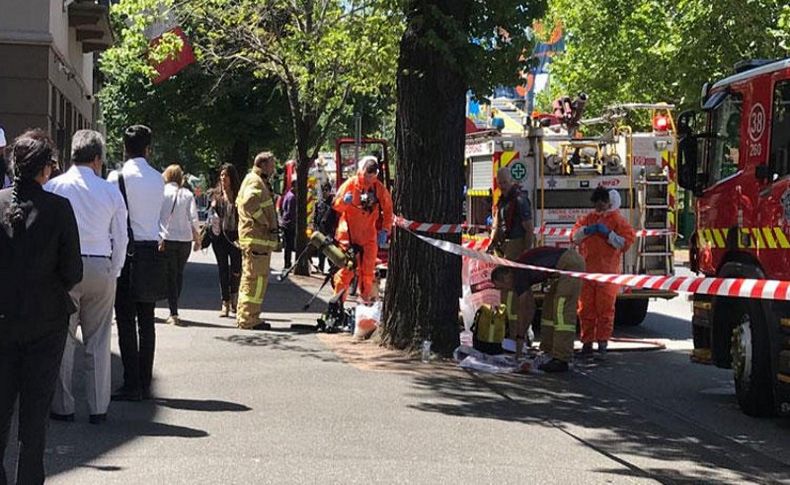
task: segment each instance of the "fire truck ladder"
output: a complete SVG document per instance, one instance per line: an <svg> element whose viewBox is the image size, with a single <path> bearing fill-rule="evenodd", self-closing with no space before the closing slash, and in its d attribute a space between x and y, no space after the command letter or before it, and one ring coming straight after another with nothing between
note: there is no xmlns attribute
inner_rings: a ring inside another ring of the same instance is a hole
<svg viewBox="0 0 790 485"><path fill-rule="evenodd" d="M642 229L655 229L667 231L669 226L669 196L667 175L663 172L646 173L637 183L640 199L640 224ZM667 232L661 235L642 237L638 238L637 274L668 275L673 273L672 235Z"/></svg>

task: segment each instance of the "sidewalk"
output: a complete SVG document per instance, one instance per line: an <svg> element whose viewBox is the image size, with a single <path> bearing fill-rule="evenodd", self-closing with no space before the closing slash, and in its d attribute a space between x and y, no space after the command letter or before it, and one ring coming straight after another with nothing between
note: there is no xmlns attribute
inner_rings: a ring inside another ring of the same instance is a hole
<svg viewBox="0 0 790 485"><path fill-rule="evenodd" d="M233 320L220 318L215 266L208 255L198 254L188 265L182 315L189 325L186 329L158 324L154 393L156 400L140 403L112 403L106 425L89 425L84 402L79 400L76 423L51 422L47 454L48 484L97 483L236 484L269 483L647 483L670 476L679 479L738 479L738 464L715 449L709 450L691 430L668 430L646 418L646 403L625 397L575 372L564 377L540 376L495 377L461 372L452 365L411 363L401 355L391 352L392 365L375 372L364 361L366 355L382 355L371 343L360 344L357 359L339 357L325 345L344 336L318 336L289 330L292 323L312 324L322 307L319 303L308 313L300 309L320 280L296 278L280 283L271 277L263 314L275 327L270 333L235 329ZM114 385L120 385L121 368L114 337ZM687 357L667 353L665 357L679 361ZM273 267L279 271L281 258L277 255ZM164 320L167 311L159 309L156 315Z"/></svg>

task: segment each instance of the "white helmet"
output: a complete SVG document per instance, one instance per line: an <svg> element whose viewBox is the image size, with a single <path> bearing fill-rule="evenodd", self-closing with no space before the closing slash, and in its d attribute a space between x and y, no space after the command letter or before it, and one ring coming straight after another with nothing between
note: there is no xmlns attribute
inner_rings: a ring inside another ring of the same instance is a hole
<svg viewBox="0 0 790 485"><path fill-rule="evenodd" d="M358 170L363 170L364 167L366 163L372 160L373 161L378 165L378 159L374 156L372 156L368 155L361 158L358 162Z"/></svg>

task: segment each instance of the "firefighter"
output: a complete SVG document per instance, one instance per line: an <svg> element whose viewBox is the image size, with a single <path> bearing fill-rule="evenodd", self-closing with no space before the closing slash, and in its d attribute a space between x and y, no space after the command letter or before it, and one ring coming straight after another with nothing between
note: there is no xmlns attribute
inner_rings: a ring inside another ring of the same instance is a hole
<svg viewBox="0 0 790 485"><path fill-rule="evenodd" d="M540 348L544 353L536 362L538 369L548 372L566 372L572 357L576 325L576 309L582 284L581 280L570 276L532 270L510 268L506 266L499 266L492 271L491 277L496 287L503 291L510 291L517 295L516 311L517 319L510 322L510 334L516 341L516 359L520 358L528 327L534 316L536 307L532 290L534 284L550 281L549 290L544 300L541 313L541 343ZM544 246L525 251L516 261L520 263L569 271L585 271L585 264L581 255L574 248L561 248Z"/></svg>
<svg viewBox="0 0 790 485"><path fill-rule="evenodd" d="M370 156L361 158L357 175L348 179L340 188L333 203L333 208L341 215L336 232L335 239L345 250L354 245L361 251L358 261L357 271L359 291L364 301L372 301L376 295L374 283L375 264L379 245L385 243L393 223L393 213L391 195L384 185L378 179L378 162L375 157ZM354 276L354 271L343 266L334 277L335 296L340 295L345 299L345 294Z"/></svg>
<svg viewBox="0 0 790 485"><path fill-rule="evenodd" d="M635 231L625 218L619 213L620 195L616 190L607 191L604 187L597 187L591 196L595 210L577 221L572 231L572 241L580 246L580 253L584 256L587 271L597 273L621 273L621 255L627 251L635 239ZM604 355L612 335L615 309L615 303L619 287L613 284L602 283L585 280L582 289L579 310L581 325L582 355L591 355L593 351L593 342L598 342L598 351Z"/></svg>
<svg viewBox="0 0 790 485"><path fill-rule="evenodd" d="M498 201L493 223L491 249L507 259L514 260L532 247L534 230L531 205L528 196L514 180L508 167L501 167L497 173L497 183L501 191L501 196ZM513 291L507 290L501 290L501 303L506 304L509 324L514 325L518 317L516 311Z"/></svg>
<svg viewBox="0 0 790 485"><path fill-rule="evenodd" d="M515 260L526 250L532 248L533 234L534 228L533 223L531 203L527 195L513 179L509 167L502 167L497 173L497 183L501 191L501 196L497 204L493 223L491 247L506 259Z"/></svg>
<svg viewBox="0 0 790 485"><path fill-rule="evenodd" d="M275 158L271 152L261 152L255 157L252 168L243 180L237 199L239 227L239 243L242 253L242 273L239 289L237 319L237 326L244 329L269 330L271 325L260 320L260 312L265 293L267 288L271 254L278 247L278 230L273 191L269 181L275 170Z"/></svg>

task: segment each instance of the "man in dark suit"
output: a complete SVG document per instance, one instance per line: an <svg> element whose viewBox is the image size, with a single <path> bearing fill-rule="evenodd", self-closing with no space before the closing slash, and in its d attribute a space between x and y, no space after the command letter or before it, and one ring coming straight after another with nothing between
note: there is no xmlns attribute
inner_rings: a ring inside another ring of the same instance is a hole
<svg viewBox="0 0 790 485"><path fill-rule="evenodd" d="M44 483L43 458L49 410L67 333L69 316L75 309L68 292L82 279L82 265L77 224L70 204L67 199L44 191L42 187L51 175L52 143L41 130L30 130L15 140L11 153L15 169L15 187L0 190L0 464L5 453L15 400L19 397L19 456L16 481L25 484ZM7 482L4 469L0 465L0 485Z"/></svg>

